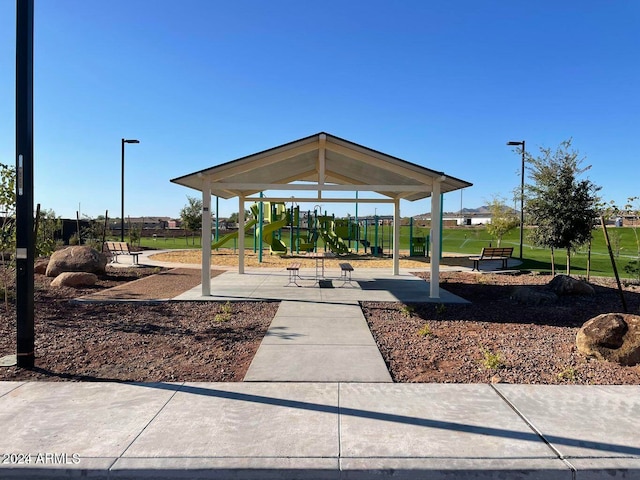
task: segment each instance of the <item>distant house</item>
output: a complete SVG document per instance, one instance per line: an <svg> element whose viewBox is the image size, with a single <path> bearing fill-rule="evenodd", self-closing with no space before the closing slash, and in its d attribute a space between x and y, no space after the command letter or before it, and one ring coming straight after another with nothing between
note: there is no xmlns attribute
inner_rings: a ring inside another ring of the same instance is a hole
<svg viewBox="0 0 640 480"><path fill-rule="evenodd" d="M485 206L473 209L462 209L462 211L454 212L447 212L443 213L443 222L444 226L472 226L485 225L491 223L492 216L487 206ZM430 222L431 216L430 212L425 214L414 216L414 221L423 221ZM519 211L513 210L515 214L519 215Z"/></svg>
<svg viewBox="0 0 640 480"><path fill-rule="evenodd" d="M148 217L129 217L125 218L125 229L129 228L129 226L134 226L139 228L142 230L164 230L169 228L170 217ZM109 219L109 226L111 230L120 230L121 219Z"/></svg>

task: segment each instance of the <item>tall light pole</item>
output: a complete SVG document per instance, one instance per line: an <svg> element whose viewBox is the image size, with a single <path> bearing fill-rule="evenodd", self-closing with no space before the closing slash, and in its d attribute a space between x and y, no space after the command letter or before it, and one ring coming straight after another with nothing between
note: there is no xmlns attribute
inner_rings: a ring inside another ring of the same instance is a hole
<svg viewBox="0 0 640 480"><path fill-rule="evenodd" d="M522 260L523 256L523 237L524 215L524 193L525 151L525 140L520 141L510 141L506 144L509 146L522 146L521 184L520 199L520 238L519 259Z"/></svg>
<svg viewBox="0 0 640 480"><path fill-rule="evenodd" d="M124 242L124 182L125 160L125 143L137 144L140 143L138 139L126 139L122 138L121 145L121 242Z"/></svg>

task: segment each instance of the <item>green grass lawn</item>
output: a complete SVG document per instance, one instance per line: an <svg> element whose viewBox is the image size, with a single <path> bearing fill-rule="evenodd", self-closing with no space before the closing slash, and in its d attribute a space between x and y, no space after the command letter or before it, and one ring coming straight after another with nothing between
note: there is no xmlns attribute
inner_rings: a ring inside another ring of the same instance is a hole
<svg viewBox="0 0 640 480"><path fill-rule="evenodd" d="M444 228L442 252L458 253L472 255L481 253L482 247L497 246L496 240L489 235L484 227ZM618 270L621 277L633 279L633 275L626 272L624 266L636 258L638 249L633 229L628 227L610 227L608 231ZM602 229L597 227L592 235L590 275L598 276L614 276ZM551 258L549 249L535 247L530 243L525 228L522 269L545 271L551 271ZM200 248L200 236L193 238L142 238L141 245L148 248L171 249ZM588 246L585 246L571 255L571 265L572 275L586 275L587 271ZM383 247L385 253L390 253L392 241L392 226L378 226L377 245ZM514 246L514 258L519 258L519 231L517 227L502 239L501 246ZM400 250L409 250L410 234L409 226L402 226L400 233ZM555 267L558 272L566 271L566 251L555 251ZM372 246L376 245L375 227L369 226L365 235L364 228L360 229L362 238L367 238ZM413 237L425 237L429 235L429 229L413 227ZM254 249L253 235L247 235L245 239L245 248ZM288 246L290 242L289 231L282 230L281 240ZM224 248L237 248L237 239L228 242ZM351 249L356 250L356 243L352 240ZM323 248L322 240L318 240L318 247ZM359 245L358 250L363 252L363 246Z"/></svg>

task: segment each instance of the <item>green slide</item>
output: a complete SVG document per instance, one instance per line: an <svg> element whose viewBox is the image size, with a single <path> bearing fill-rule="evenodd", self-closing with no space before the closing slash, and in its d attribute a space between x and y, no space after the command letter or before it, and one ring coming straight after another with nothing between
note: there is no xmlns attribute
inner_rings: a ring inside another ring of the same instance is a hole
<svg viewBox="0 0 640 480"><path fill-rule="evenodd" d="M276 231L286 226L288 222L287 215L284 215L284 218L264 226L262 232L262 241L270 245L271 253L282 254L287 254L287 246L280 240L274 237L273 234Z"/></svg>
<svg viewBox="0 0 640 480"><path fill-rule="evenodd" d="M229 241L238 237L239 230L226 235L220 239L216 242L212 244L212 249L216 249L220 247ZM254 226L259 222L255 219L254 219L245 224L244 233L246 234Z"/></svg>
<svg viewBox="0 0 640 480"><path fill-rule="evenodd" d="M339 255L349 253L349 249L345 242L332 231L321 230L320 234L323 240L331 252Z"/></svg>

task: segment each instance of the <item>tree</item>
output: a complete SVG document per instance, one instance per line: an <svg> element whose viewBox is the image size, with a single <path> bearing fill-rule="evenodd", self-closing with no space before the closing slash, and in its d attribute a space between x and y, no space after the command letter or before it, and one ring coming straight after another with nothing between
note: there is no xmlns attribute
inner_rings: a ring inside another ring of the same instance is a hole
<svg viewBox="0 0 640 480"><path fill-rule="evenodd" d="M183 207L180 212L180 216L184 229L192 233L192 241L195 245L195 240L193 237L194 232L199 231L202 227L202 213L203 205L202 200L187 196L188 204Z"/></svg>
<svg viewBox="0 0 640 480"><path fill-rule="evenodd" d="M239 214L238 212L234 212L230 215L229 219L229 223L238 223L239 218ZM249 209L245 209L245 221L251 218L252 214L250 210Z"/></svg>
<svg viewBox="0 0 640 480"><path fill-rule="evenodd" d="M13 254L16 248L15 216L16 202L16 187L15 189L16 175L15 168L4 164L0 163L0 258L2 262L2 272L1 277L5 307L8 309L9 301L9 292L10 288L15 286L14 261Z"/></svg>
<svg viewBox="0 0 640 480"><path fill-rule="evenodd" d="M535 183L527 186L526 211L529 223L535 227L531 231L530 240L537 245L551 248L551 261L554 266L553 249L565 249L567 256L567 274L570 274L570 260L571 252L591 239L593 229L598 217L598 201L597 192L600 188L587 179L578 179L580 175L591 167L580 168L584 158L578 158L578 152L571 149L571 139L562 142L554 152L548 148L540 148L541 155L537 157L527 154L527 161L530 165L531 177Z"/></svg>
<svg viewBox="0 0 640 480"><path fill-rule="evenodd" d="M35 253L36 258L49 256L56 250L56 240L55 238L56 232L60 232L62 228L62 220L58 217L56 217L55 211L51 209L39 210L39 216L37 219L37 229L35 243L36 252Z"/></svg>
<svg viewBox="0 0 640 480"><path fill-rule="evenodd" d="M511 208L507 206L504 199L497 196L495 196L488 205L488 208L491 215L491 221L486 228L488 234L496 238L498 247L500 248L502 237L519 225L520 221L515 211Z"/></svg>

